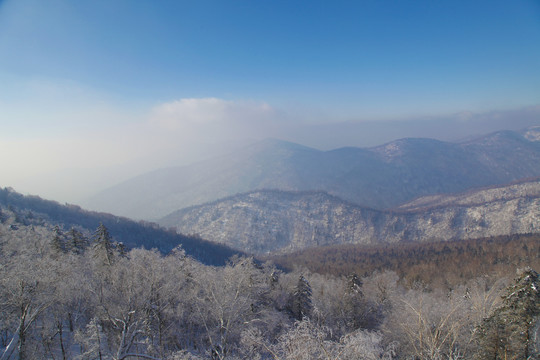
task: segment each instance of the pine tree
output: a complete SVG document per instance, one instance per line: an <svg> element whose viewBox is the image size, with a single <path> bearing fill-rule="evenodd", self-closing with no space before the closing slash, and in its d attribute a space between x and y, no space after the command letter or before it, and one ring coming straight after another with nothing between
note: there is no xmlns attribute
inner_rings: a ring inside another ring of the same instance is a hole
<svg viewBox="0 0 540 360"><path fill-rule="evenodd" d="M112 265L114 258L114 247L112 242L112 238L107 228L101 222L99 226L96 230L93 237L94 244L93 247L95 253L94 254L95 257L101 259L105 265Z"/></svg>
<svg viewBox="0 0 540 360"><path fill-rule="evenodd" d="M86 249L88 245L88 241L87 240L81 232L72 227L67 234L69 239L68 246L70 251L71 251L76 254L82 254Z"/></svg>
<svg viewBox="0 0 540 360"><path fill-rule="evenodd" d="M62 238L62 234L60 229L58 225L56 225L53 230L54 234L52 239L51 242L51 246L54 252L58 254L67 252L66 251L66 245L64 239Z"/></svg>
<svg viewBox="0 0 540 360"><path fill-rule="evenodd" d="M114 248L117 250L118 256L122 257L126 257L127 255L128 250L127 249L123 242L115 242L114 244Z"/></svg>
<svg viewBox="0 0 540 360"><path fill-rule="evenodd" d="M477 359L540 359L537 338L539 334L534 334L538 331L540 320L540 281L538 273L530 268L521 270L515 283L507 288L503 297L503 304L492 313L479 327L477 336L479 345Z"/></svg>
<svg viewBox="0 0 540 360"><path fill-rule="evenodd" d="M352 294L356 294L360 296L364 296L361 289L362 285L362 280L354 273L348 276L347 277L347 293Z"/></svg>
<svg viewBox="0 0 540 360"><path fill-rule="evenodd" d="M290 308L291 313L297 320L301 320L305 317L309 317L311 315L312 307L312 300L311 302L312 292L311 287L308 282L302 274L299 278L297 285L293 294L291 303Z"/></svg>

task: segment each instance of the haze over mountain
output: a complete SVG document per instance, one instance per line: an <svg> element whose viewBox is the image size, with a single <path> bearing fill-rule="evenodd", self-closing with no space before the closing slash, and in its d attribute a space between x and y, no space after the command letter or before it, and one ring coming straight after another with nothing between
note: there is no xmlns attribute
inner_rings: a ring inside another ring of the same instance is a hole
<svg viewBox="0 0 540 360"><path fill-rule="evenodd" d="M289 192L270 190L253 192L234 196L214 202L177 211L160 220L161 225L177 228L179 232L199 235L212 241L219 242L240 250L260 254L268 252L289 252L300 249L325 245L350 244L374 245L401 242L418 242L469 239L493 236L532 233L540 233L540 179L504 186L477 190L462 194L422 198L393 211L382 211L358 206L322 192Z"/></svg>
<svg viewBox="0 0 540 360"><path fill-rule="evenodd" d="M502 131L456 143L427 139L406 138L371 148L347 147L329 151L322 151L292 143L278 140L267 140L253 144L233 153L187 166L162 169L139 176L108 189L83 203L86 207L138 219L157 219L179 209L201 204L240 193L264 189L276 189L290 191L324 191L354 204L377 209L392 208L421 196L458 192L477 187L507 183L523 178L540 176L540 144L537 140L540 128L536 127L520 132Z"/></svg>

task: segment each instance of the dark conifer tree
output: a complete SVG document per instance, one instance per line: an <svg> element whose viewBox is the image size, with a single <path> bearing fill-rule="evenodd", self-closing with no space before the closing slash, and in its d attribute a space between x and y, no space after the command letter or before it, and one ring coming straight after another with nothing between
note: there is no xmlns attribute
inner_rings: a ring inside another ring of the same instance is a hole
<svg viewBox="0 0 540 360"><path fill-rule="evenodd" d="M342 296L343 298L343 303L342 314L344 315L346 331L353 331L360 328L367 329L376 329L380 322L383 316L381 312L381 307L370 301L365 297L362 288L362 281L356 274L352 274L347 277L345 292Z"/></svg>
<svg viewBox="0 0 540 360"><path fill-rule="evenodd" d="M526 268L520 272L515 284L507 288L503 296L503 304L492 313L482 324L479 328L477 338L479 346L476 359L540 359L540 353L538 347L538 342L534 340L540 327L540 281L538 273L530 268Z"/></svg>
<svg viewBox="0 0 540 360"><path fill-rule="evenodd" d="M54 252L57 253L65 253L66 251L66 245L62 234L60 229L58 225L56 225L53 230L53 237L51 241L51 246Z"/></svg>
<svg viewBox="0 0 540 360"><path fill-rule="evenodd" d="M76 254L82 254L86 249L88 245L88 241L87 240L81 232L72 227L69 231L67 235L68 235L68 244L69 250Z"/></svg>
<svg viewBox="0 0 540 360"><path fill-rule="evenodd" d="M347 292L351 294L357 294L361 296L363 296L361 288L363 284L362 285L362 280L355 274L353 273L347 277Z"/></svg>
<svg viewBox="0 0 540 360"><path fill-rule="evenodd" d="M308 317L311 315L312 307L312 291L310 285L302 274L299 279L291 300L290 310L294 318L301 321L304 317Z"/></svg>
<svg viewBox="0 0 540 360"><path fill-rule="evenodd" d="M122 257L126 257L127 255L128 250L127 249L123 242L114 242L114 248L117 250L118 256Z"/></svg>
<svg viewBox="0 0 540 360"><path fill-rule="evenodd" d="M112 265L114 258L114 248L111 235L106 227L101 223L96 230L93 237L93 248L95 252L94 255L97 258L101 259L105 265Z"/></svg>

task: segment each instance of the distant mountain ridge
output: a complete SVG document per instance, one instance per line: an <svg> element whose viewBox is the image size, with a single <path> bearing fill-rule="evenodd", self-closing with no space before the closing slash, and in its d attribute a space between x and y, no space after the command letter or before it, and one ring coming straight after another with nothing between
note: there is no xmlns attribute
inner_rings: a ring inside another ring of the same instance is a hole
<svg viewBox="0 0 540 360"><path fill-rule="evenodd" d="M458 206L474 206L496 201L505 201L517 199L524 197L536 197L540 196L540 189L538 186L539 177L535 179L526 179L509 184L505 186L493 186L480 189L474 189L464 193L450 194L440 194L422 197L400 206L394 209L394 211L422 211L439 207Z"/></svg>
<svg viewBox="0 0 540 360"><path fill-rule="evenodd" d="M349 147L326 151L321 151L300 145L278 140L265 140L228 155L187 166L157 170L137 177L108 189L84 203L86 207L138 219L158 219L176 210L205 203L236 194L265 189L273 189L289 191L323 191L359 205L379 209L389 209L422 196L460 192L473 188L507 183L524 178L540 176L540 127L528 129L522 132L502 131L459 143L452 143L429 139L403 139L369 149Z"/></svg>
<svg viewBox="0 0 540 360"><path fill-rule="evenodd" d="M237 195L203 205L191 207L174 212L159 221L163 226L175 227L182 233L197 234L206 239L222 243L243 251L259 254L274 252L289 252L314 246L342 244L377 244L407 241L417 242L479 238L484 237L515 234L540 233L540 178L507 186L480 189L462 194L419 199L392 211L384 211L361 207L322 192L290 192L266 190Z"/></svg>

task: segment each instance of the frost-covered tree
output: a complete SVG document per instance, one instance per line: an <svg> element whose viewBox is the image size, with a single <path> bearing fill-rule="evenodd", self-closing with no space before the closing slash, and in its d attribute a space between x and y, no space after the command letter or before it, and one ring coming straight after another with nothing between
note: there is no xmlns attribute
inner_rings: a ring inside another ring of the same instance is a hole
<svg viewBox="0 0 540 360"><path fill-rule="evenodd" d="M346 331L353 331L361 328L373 330L377 328L383 317L381 307L371 300L367 299L364 295L362 288L363 284L361 279L355 274L347 276L345 290L341 295L343 304L341 307L341 312L346 320Z"/></svg>
<svg viewBox="0 0 540 360"><path fill-rule="evenodd" d="M57 263L50 255L50 244L51 232L43 228L30 229L26 228L18 231L16 237L7 240L2 246L2 257L0 265L0 327L6 339L5 347L0 350L0 359L3 360L15 357L20 360L38 358L39 342L32 336L34 326L43 315L54 302L55 288L59 281L57 274Z"/></svg>
<svg viewBox="0 0 540 360"><path fill-rule="evenodd" d="M361 279L355 274L350 274L352 275L347 276L347 288L346 292L351 294L355 294L361 296L363 296L362 290L362 286L363 284Z"/></svg>
<svg viewBox="0 0 540 360"><path fill-rule="evenodd" d="M495 310L494 309L498 308L502 302L502 294L509 282L507 278L491 279L484 276L470 280L465 286L465 296L469 304L471 320L476 327Z"/></svg>
<svg viewBox="0 0 540 360"><path fill-rule="evenodd" d="M251 258L236 258L228 265L221 269L201 268L202 272L198 275L198 289L195 301L195 308L198 322L204 331L212 358L219 359L227 358L240 341L242 331L249 327L253 327L259 324L266 326L265 322L267 309L264 302L265 297L269 290L266 273L256 266Z"/></svg>
<svg viewBox="0 0 540 360"><path fill-rule="evenodd" d="M361 279L353 276L339 278L326 275L313 274L309 276L309 282L312 292L312 309L311 319L321 326L326 326L332 329L333 336L337 339L346 334L359 329L369 329L373 330L377 328L379 322L376 318L380 315L379 306L372 301L363 296L362 285Z"/></svg>
<svg viewBox="0 0 540 360"><path fill-rule="evenodd" d="M94 256L98 259L104 264L111 266L114 260L114 248L111 235L106 227L101 223L94 233L93 238L93 244Z"/></svg>
<svg viewBox="0 0 540 360"><path fill-rule="evenodd" d="M382 338L379 333L359 330L348 334L335 341L332 338L332 330L323 326L318 326L307 318L301 321L297 321L291 329L283 334L276 345L271 347L266 347L271 355L273 359L300 360L374 360L392 359L394 352L392 347L384 348L382 344Z"/></svg>
<svg viewBox="0 0 540 360"><path fill-rule="evenodd" d="M59 226L57 225L56 225L53 230L53 236L51 240L51 246L54 252L58 254L67 252L66 251L66 244Z"/></svg>
<svg viewBox="0 0 540 360"><path fill-rule="evenodd" d="M387 339L392 340L400 344L398 352L406 358L411 358L421 360L433 360L456 359L463 355L470 338L470 320L467 302L462 291L445 292L440 290L435 292L428 292L421 289L410 289L398 298L393 307L384 326Z"/></svg>
<svg viewBox="0 0 540 360"><path fill-rule="evenodd" d="M82 360L100 359L104 359L108 350L105 335L98 319L92 318L87 324L84 329L77 330L75 334L75 339L78 343L81 350L78 358Z"/></svg>
<svg viewBox="0 0 540 360"><path fill-rule="evenodd" d="M124 257L126 256L128 251L126 247L123 242L115 242L114 244L114 248L115 248L118 254L118 256Z"/></svg>
<svg viewBox="0 0 540 360"><path fill-rule="evenodd" d="M67 235L68 241L67 243L69 250L76 254L82 254L86 249L88 245L88 241L87 240L82 233L73 227L68 231Z"/></svg>
<svg viewBox="0 0 540 360"><path fill-rule="evenodd" d="M479 327L477 333L478 347L476 359L540 359L539 345L540 311L540 283L539 274L530 268L520 270L515 283L507 288L503 295L502 305L493 312Z"/></svg>
<svg viewBox="0 0 540 360"><path fill-rule="evenodd" d="M389 313L400 295L401 290L402 290L398 284L399 280L399 276L394 271L385 271L383 272L376 272L364 279L362 288L365 297L375 303L385 315Z"/></svg>
<svg viewBox="0 0 540 360"><path fill-rule="evenodd" d="M310 285L306 278L301 274L298 281L291 298L290 309L291 313L296 320L301 320L305 317L310 317L313 307L312 302L312 290Z"/></svg>

